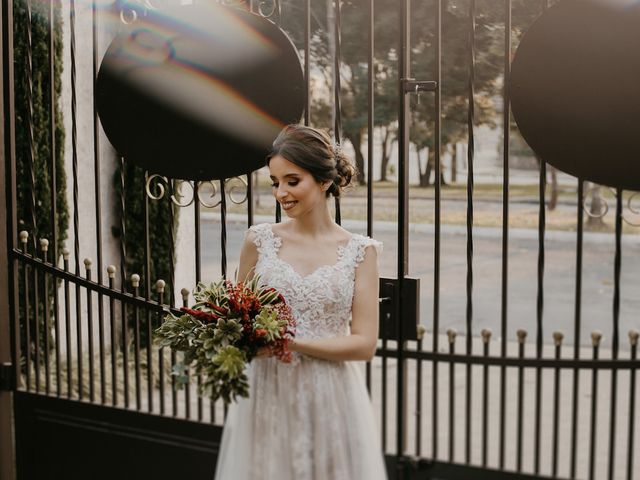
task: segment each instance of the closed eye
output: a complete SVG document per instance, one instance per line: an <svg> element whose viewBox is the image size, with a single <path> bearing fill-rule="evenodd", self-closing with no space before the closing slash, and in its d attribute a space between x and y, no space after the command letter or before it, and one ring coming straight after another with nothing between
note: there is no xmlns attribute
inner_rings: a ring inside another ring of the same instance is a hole
<svg viewBox="0 0 640 480"><path fill-rule="evenodd" d="M295 186L300 182L296 181L289 181L291 182L287 182L289 186ZM270 185L274 188L276 188L280 185L278 183L274 182Z"/></svg>

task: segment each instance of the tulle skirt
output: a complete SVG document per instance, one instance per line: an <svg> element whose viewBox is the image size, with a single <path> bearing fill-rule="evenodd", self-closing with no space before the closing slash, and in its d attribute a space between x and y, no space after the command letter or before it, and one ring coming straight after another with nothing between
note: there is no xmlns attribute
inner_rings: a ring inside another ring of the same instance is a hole
<svg viewBox="0 0 640 480"><path fill-rule="evenodd" d="M255 359L249 367L250 397L241 399L230 406L224 429L214 480L243 480L247 479L286 480L385 480L386 474L371 403L358 365L352 362L332 362L300 356L291 364L284 364L272 358Z"/></svg>

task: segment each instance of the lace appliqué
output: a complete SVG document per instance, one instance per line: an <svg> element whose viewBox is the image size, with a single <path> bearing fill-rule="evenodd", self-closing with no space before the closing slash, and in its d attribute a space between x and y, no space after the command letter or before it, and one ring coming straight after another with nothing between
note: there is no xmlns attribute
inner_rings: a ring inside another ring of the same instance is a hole
<svg viewBox="0 0 640 480"><path fill-rule="evenodd" d="M270 224L261 224L249 228L254 234L253 240L257 247L259 255L255 270L263 282L279 291L291 307L297 322L296 337L301 338L323 338L347 335L349 333L356 267L364 259L367 246L372 245L379 251L382 243L355 233L347 244L339 247L336 264L322 266L307 275L298 274L293 267L278 256L278 251L282 243L282 239L274 234Z"/></svg>

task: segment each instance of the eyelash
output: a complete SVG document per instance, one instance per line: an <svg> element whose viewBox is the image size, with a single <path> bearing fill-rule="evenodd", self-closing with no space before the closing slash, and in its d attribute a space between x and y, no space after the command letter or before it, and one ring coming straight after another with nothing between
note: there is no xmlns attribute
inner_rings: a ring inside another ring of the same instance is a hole
<svg viewBox="0 0 640 480"><path fill-rule="evenodd" d="M288 185L294 187L292 186L296 186L299 182L297 181L293 181L295 182L288 182ZM275 188L280 184L274 182L270 185L274 188Z"/></svg>

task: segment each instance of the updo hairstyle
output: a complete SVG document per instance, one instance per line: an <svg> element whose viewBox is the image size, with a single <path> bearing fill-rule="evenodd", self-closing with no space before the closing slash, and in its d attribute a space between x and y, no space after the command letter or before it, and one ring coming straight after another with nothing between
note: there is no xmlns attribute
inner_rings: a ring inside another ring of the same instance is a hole
<svg viewBox="0 0 640 480"><path fill-rule="evenodd" d="M326 196L332 195L335 197L339 197L344 188L348 186L356 174L356 169L349 161L347 157L340 148L334 148L331 138L325 131L298 124L292 124L284 127L273 143L272 149L267 158L267 166L273 157L280 155L288 161L311 173L315 180L320 183L332 182L326 192Z"/></svg>

